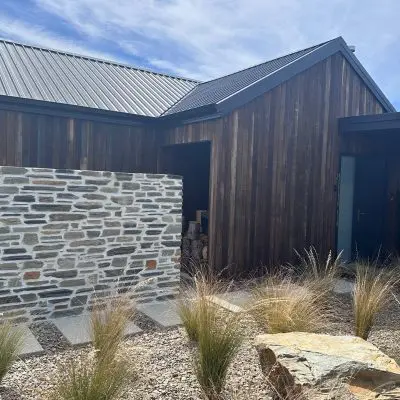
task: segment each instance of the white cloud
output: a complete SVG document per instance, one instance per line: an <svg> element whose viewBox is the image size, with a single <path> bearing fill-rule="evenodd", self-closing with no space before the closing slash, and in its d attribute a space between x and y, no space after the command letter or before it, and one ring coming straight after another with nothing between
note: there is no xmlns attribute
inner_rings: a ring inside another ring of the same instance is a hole
<svg viewBox="0 0 400 400"><path fill-rule="evenodd" d="M60 18L73 28L82 39L82 43L100 43L105 40L110 45L161 69L190 77L206 79L216 77L295 50L342 35L348 43L356 45L356 53L367 69L391 99L400 98L400 77L397 73L400 56L400 26L398 19L400 4L397 0L362 0L253 0L35 0L37 6L43 11ZM36 40L45 45L51 36L40 30ZM63 43L59 36L56 41Z"/></svg>
<svg viewBox="0 0 400 400"><path fill-rule="evenodd" d="M27 23L2 15L0 15L0 37L7 39L13 38L13 40L20 41L27 44L36 45L59 50L62 50L78 54L99 58L113 60L119 62L126 62L126 60L121 59L110 53L106 52L97 51L88 46L84 43L79 43L49 31L40 26Z"/></svg>

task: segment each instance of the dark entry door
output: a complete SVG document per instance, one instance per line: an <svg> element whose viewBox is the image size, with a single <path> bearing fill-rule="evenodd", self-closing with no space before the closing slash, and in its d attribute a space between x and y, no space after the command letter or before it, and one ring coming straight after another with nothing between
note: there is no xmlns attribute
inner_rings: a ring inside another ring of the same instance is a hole
<svg viewBox="0 0 400 400"><path fill-rule="evenodd" d="M353 227L353 255L362 259L374 259L378 256L383 245L384 231L385 210L387 187L386 161L384 159L369 157L361 157L356 159L355 181L354 192Z"/></svg>

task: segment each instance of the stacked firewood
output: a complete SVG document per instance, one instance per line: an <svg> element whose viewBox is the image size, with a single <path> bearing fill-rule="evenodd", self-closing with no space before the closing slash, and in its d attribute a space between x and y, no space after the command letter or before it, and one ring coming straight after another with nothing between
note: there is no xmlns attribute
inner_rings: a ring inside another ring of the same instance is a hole
<svg viewBox="0 0 400 400"><path fill-rule="evenodd" d="M207 262L208 258L208 237L206 234L200 233L201 228L199 223L195 221L190 221L188 229L184 236L182 240L182 266L189 268L194 265L200 265Z"/></svg>

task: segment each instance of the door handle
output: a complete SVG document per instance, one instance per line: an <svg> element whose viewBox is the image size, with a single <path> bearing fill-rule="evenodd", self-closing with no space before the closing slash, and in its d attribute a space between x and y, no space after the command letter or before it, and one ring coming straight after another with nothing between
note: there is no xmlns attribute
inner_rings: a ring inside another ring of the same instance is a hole
<svg viewBox="0 0 400 400"><path fill-rule="evenodd" d="M357 211L357 222L361 221L360 220L360 216L365 215L368 213L362 212L361 212L359 208Z"/></svg>

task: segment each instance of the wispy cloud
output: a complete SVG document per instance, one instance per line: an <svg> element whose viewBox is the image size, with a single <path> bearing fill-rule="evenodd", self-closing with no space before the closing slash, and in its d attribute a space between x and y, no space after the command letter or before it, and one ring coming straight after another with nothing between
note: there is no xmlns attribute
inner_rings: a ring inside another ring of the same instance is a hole
<svg viewBox="0 0 400 400"><path fill-rule="evenodd" d="M75 41L67 38L54 32L49 31L42 27L31 23L27 23L0 14L0 37L7 39L13 38L13 40L20 41L27 44L41 46L89 56L97 58L108 59L120 62L128 62L127 60L112 53L106 52L98 51L88 46L83 42L79 44Z"/></svg>
<svg viewBox="0 0 400 400"><path fill-rule="evenodd" d="M31 4L44 15L45 30L34 25L25 17L21 27L0 18L0 33L12 32L19 35L20 40L32 39L46 46L59 47L79 52L108 54L110 58L128 59L137 64L202 79L213 78L298 49L342 35L348 43L356 45L358 57L392 100L400 99L400 77L397 72L400 59L400 28L398 22L400 7L398 0L364 0L360 8L360 0L283 0L277 1L259 0L43 0L31 0ZM56 20L74 33L75 39L72 43L67 35L54 28L47 28L46 21Z"/></svg>

